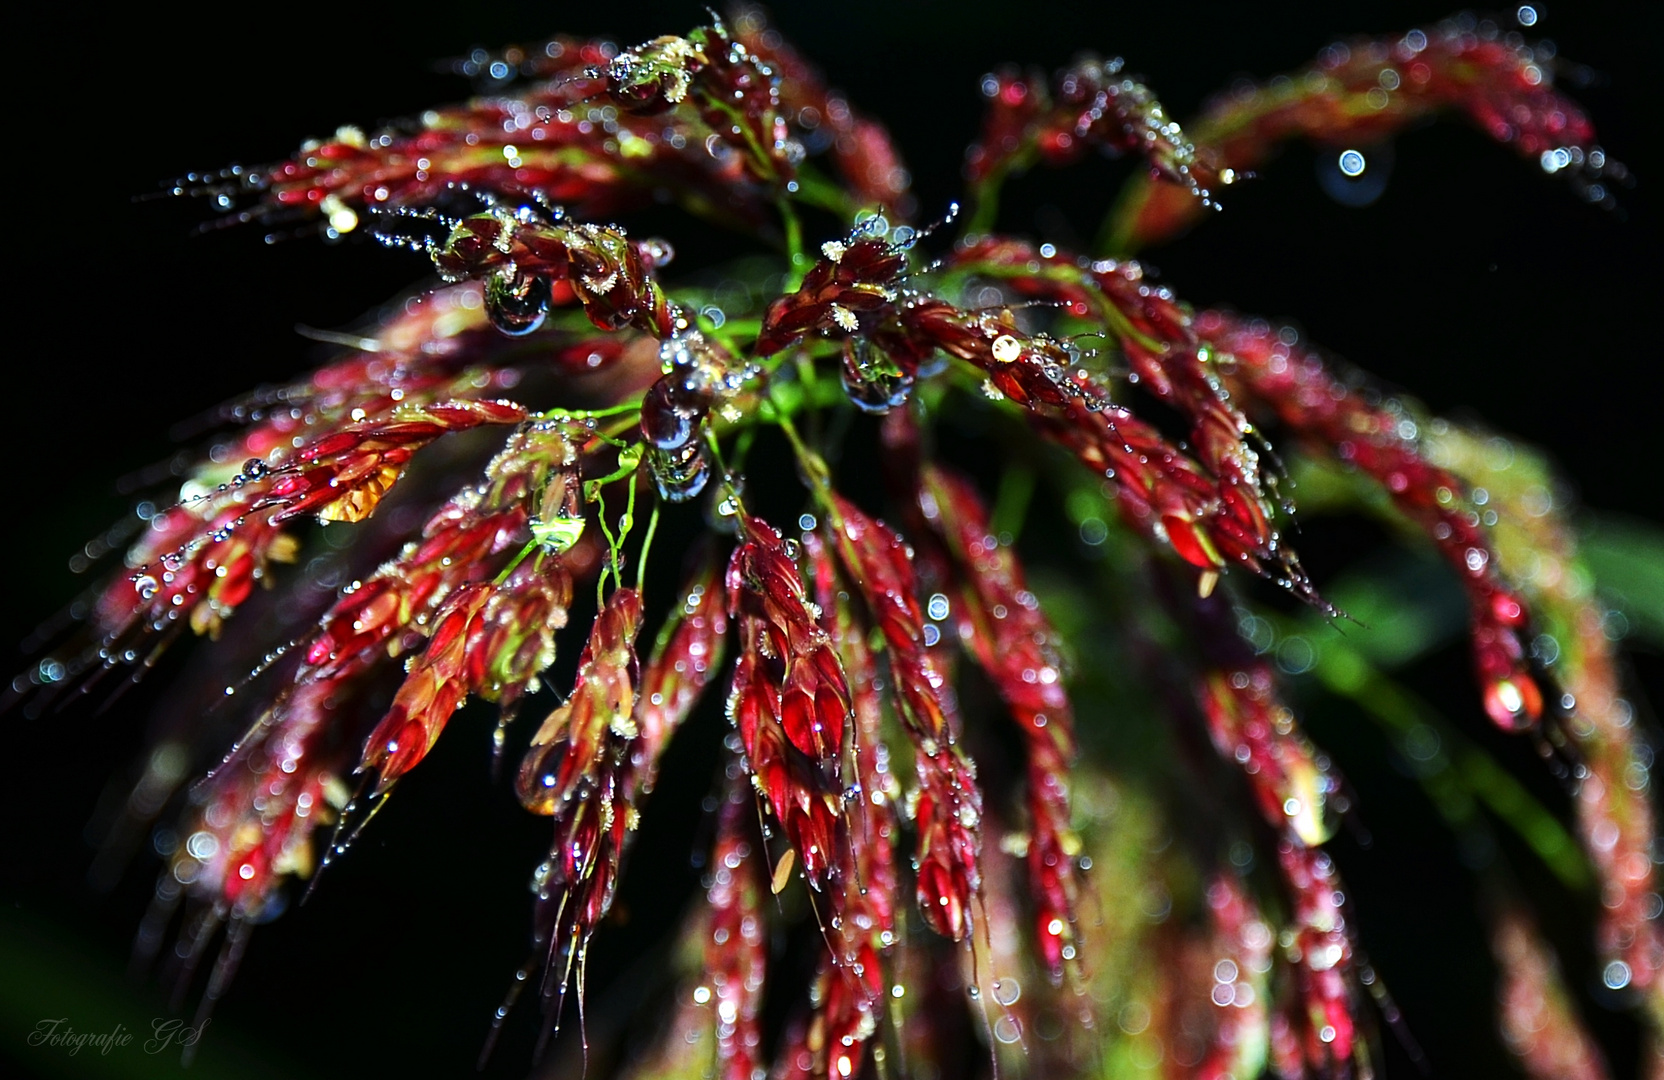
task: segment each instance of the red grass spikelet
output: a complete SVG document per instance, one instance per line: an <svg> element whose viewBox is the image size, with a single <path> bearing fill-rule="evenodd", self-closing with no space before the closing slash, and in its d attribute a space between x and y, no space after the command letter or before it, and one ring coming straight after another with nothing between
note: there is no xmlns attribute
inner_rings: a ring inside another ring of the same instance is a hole
<svg viewBox="0 0 1664 1080"><path fill-rule="evenodd" d="M478 306L478 285L466 284L411 301L376 328L376 337L357 340L356 348L301 382L259 392L223 405L209 420L247 426L217 441L187 475L179 504L151 515L125 558L129 571L104 587L92 622L100 637L93 654L75 661L108 665L139 660L136 646L146 634L164 633L183 619L197 633L215 638L258 581L269 584L272 564L293 562L299 547L295 537L268 517L251 513L251 507L270 494L274 471L298 469L310 433L361 418L384 422L396 409L422 407L481 387L505 389L518 381L513 369L486 371L466 367L499 351L503 337L491 330ZM342 510L369 503L366 492L343 492Z"/></svg>
<svg viewBox="0 0 1664 1080"><path fill-rule="evenodd" d="M598 70L606 96L626 112L653 116L686 102L703 120L727 154L737 158L751 177L771 186L782 185L793 176L803 148L792 141L782 112L778 74L731 34L720 18L692 31L685 37L665 36L624 51Z"/></svg>
<svg viewBox="0 0 1664 1080"><path fill-rule="evenodd" d="M950 551L960 584L952 618L960 639L1003 698L1026 744L1028 828L1026 857L1039 952L1051 979L1061 981L1066 961L1078 953L1080 883L1075 867L1082 845L1071 824L1069 777L1076 754L1073 711L1065 688L1055 633L1026 585L1014 552L991 533L982 499L966 480L940 466L930 466L921 479L918 497L924 516Z"/></svg>
<svg viewBox="0 0 1664 1080"><path fill-rule="evenodd" d="M742 525L744 537L731 562L728 577L731 614L742 619L741 633L778 667L779 711L782 727L793 746L827 770L836 770L851 712L848 684L832 643L809 602L795 561L776 530L755 518L746 517Z"/></svg>
<svg viewBox="0 0 1664 1080"><path fill-rule="evenodd" d="M352 689L337 678L303 679L288 689L191 796L191 809L179 829L184 839L171 858L170 875L193 895L233 918L254 919L273 914L282 905L278 887L285 878L310 878L316 866L312 834L332 824L347 802L348 792L344 779L351 760L352 740L341 731L341 718Z"/></svg>
<svg viewBox="0 0 1664 1080"><path fill-rule="evenodd" d="M397 482L412 454L441 435L486 424L517 424L528 416L525 408L510 402L456 400L439 404L397 407L388 420L350 424L311 443L298 454L294 462L272 470L263 494L253 502L249 512L264 515L272 525L309 512L324 521L359 521L369 516L389 489Z"/></svg>
<svg viewBox="0 0 1664 1080"><path fill-rule="evenodd" d="M755 347L759 356L770 356L813 331L850 334L888 312L898 297L897 288L906 269L905 252L881 237L865 235L859 229L845 241L830 241L822 247L823 257L815 261L797 290L770 303Z"/></svg>
<svg viewBox="0 0 1664 1080"><path fill-rule="evenodd" d="M844 853L849 840L837 763L850 713L849 687L831 642L808 603L797 567L778 532L761 520L741 514L741 541L730 559L726 579L729 613L741 638L727 712L740 735L753 781L787 834L811 884L819 890L849 862Z"/></svg>
<svg viewBox="0 0 1664 1080"><path fill-rule="evenodd" d="M1042 75L1008 66L982 78L982 91L988 103L981 134L968 150L965 171L974 188L997 182L1009 173L1022 171L1036 160L1055 166L1074 162L1091 149L1140 154L1149 164L1151 173L1205 206L1211 205L1210 189L1218 176L1161 106L1149 88L1124 74L1120 58L1104 61L1088 56L1057 72L1050 87Z"/></svg>
<svg viewBox="0 0 1664 1080"><path fill-rule="evenodd" d="M1257 452L1249 441L1253 428L1222 388L1210 350L1195 326L1190 313L1167 288L1148 282L1139 263L1077 258L1056 250L1046 254L1027 244L1003 238L987 238L964 245L955 253L953 265L991 276L1020 297L1058 303L1073 315L1100 317L1116 340L1129 368L1127 379L1176 409L1191 422L1190 455L1212 483L1211 498L1199 505L1183 499L1159 513L1160 524L1182 558L1205 570L1227 564L1221 555L1263 571L1274 567L1287 586L1310 601L1316 598L1296 558L1282 541L1274 524L1275 513ZM1131 467L1136 485L1152 492L1166 485L1140 468L1142 453L1122 455L1121 471ZM1141 434L1125 412L1112 406L1105 410L1114 429L1134 428L1130 442ZM1108 460L1115 456L1113 445L1100 448L1095 456ZM1096 427L1092 420L1076 417L1076 426ZM1075 433L1074 443L1081 446L1088 435ZM1075 380L1087 383L1084 371Z"/></svg>
<svg viewBox="0 0 1664 1080"><path fill-rule="evenodd" d="M530 539L533 499L541 495L551 471L571 464L577 451L564 424L535 424L517 433L489 466L483 481L458 493L428 519L420 537L368 579L349 588L324 616L317 631L304 646L304 662L327 672L369 664L383 651L395 657L420 643L426 622L454 588L488 578L495 570L495 556Z"/></svg>
<svg viewBox="0 0 1664 1080"><path fill-rule="evenodd" d="M1435 422L1427 451L1470 486L1486 488L1486 509L1499 516L1487 535L1495 541L1501 574L1530 599L1543 642L1554 641L1558 655L1536 652L1548 675L1561 690L1559 728L1569 738L1580 760L1573 801L1581 843L1599 881L1601 904L1597 936L1605 977L1633 986L1654 1016L1664 1016L1664 937L1657 917L1655 849L1656 821L1645 728L1637 723L1636 706L1626 696L1604 598L1589 590L1575 526L1553 507L1552 477L1522 454L1518 464L1493 458L1497 438Z"/></svg>
<svg viewBox="0 0 1664 1080"><path fill-rule="evenodd" d="M918 903L928 925L954 941L963 940L971 930L973 898L979 895L982 801L974 766L957 744L957 722L943 697L943 677L924 645L923 616L915 591L909 550L900 535L840 497L834 496L835 519L829 523L833 545L858 589L886 646L895 707L914 749L919 788L913 814L918 831L916 859Z"/></svg>
<svg viewBox="0 0 1664 1080"><path fill-rule="evenodd" d="M695 574L681 592L681 599L663 628L651 656L643 670L634 719L637 735L629 741L631 801L651 791L657 774L658 761L668 743L706 689L720 675L728 627L725 594L718 564L714 562Z"/></svg>
<svg viewBox="0 0 1664 1080"><path fill-rule="evenodd" d="M830 244L797 291L772 303L765 317L758 351L775 352L811 333L832 337L865 334L909 379L938 348L983 370L994 390L1035 412L1035 425L1117 482L1128 516L1170 542L1178 555L1208 574L1233 563L1267 574L1308 600L1319 602L1297 558L1275 529L1257 453L1246 441L1250 429L1209 370L1206 349L1170 292L1144 284L1137 264L1091 263L1053 254L1044 260L1027 245L1005 240L973 241L954 257L954 269L988 272L1024 296L1059 302L1076 314L1098 313L1114 329L1133 368L1132 378L1191 417L1197 461L1121 405L1080 366L1079 351L1049 336L1022 332L1010 310L969 312L934 297L901 297L897 289L905 273L904 248L858 231L845 243Z"/></svg>
<svg viewBox="0 0 1664 1080"><path fill-rule="evenodd" d="M1207 1006L1212 1016L1212 1035L1207 1051L1192 1073L1199 1080L1215 1080L1258 1075L1263 1068L1268 1049L1269 1003L1264 975L1270 970L1274 938L1241 878L1221 872L1209 884L1205 895L1212 932L1208 984L1212 984Z"/></svg>
<svg viewBox="0 0 1664 1080"><path fill-rule="evenodd" d="M640 675L634 645L642 620L641 599L633 589L623 588L614 592L591 628L589 639L580 657L577 677L570 698L547 717L535 735L517 776L516 791L523 805L534 813L561 816L574 800L586 797L601 772L601 763L610 743L609 734L625 740L634 736L636 730L633 718Z"/></svg>
<svg viewBox="0 0 1664 1080"><path fill-rule="evenodd" d="M809 1012L788 1025L786 1044L778 1059L789 1074L849 1076L860 1072L866 1045L879 1028L885 997L884 958L896 943L897 869L894 861L900 788L889 768L889 753L882 734L881 685L875 661L830 552L818 533L808 532L802 538L823 623L832 635L850 682L853 708L851 764L856 780L849 808L851 842L848 852L851 861L840 874L847 887L829 893L821 927L829 948L819 962Z"/></svg>
<svg viewBox="0 0 1664 1080"><path fill-rule="evenodd" d="M470 693L500 702L505 710L511 710L521 695L537 688L537 677L554 659L554 632L565 625L572 596L572 575L557 557L539 552L516 567L502 583L473 583L453 592L434 617L432 633L423 651L412 658L407 675L385 717L368 738L360 768L377 772L377 794L383 792L400 776L414 768L435 744L447 721Z"/></svg>
<svg viewBox="0 0 1664 1080"><path fill-rule="evenodd" d="M490 595L486 585L476 583L464 586L451 594L436 616L432 635L423 651L415 656L390 710L367 740L361 768L377 771L377 794L386 790L392 782L418 764L435 743L451 714L458 708L470 690L466 671L470 631Z"/></svg>
<svg viewBox="0 0 1664 1080"><path fill-rule="evenodd" d="M706 897L710 910L709 935L704 947L704 965L716 1018L717 1062L722 1080L752 1080L765 1069L762 1020L763 994L768 965L767 882L762 871L764 851L760 849L750 797L743 781L745 770L734 762L718 815L717 837L712 851Z"/></svg>
<svg viewBox="0 0 1664 1080"><path fill-rule="evenodd" d="M897 893L895 846L900 829L898 808L902 800L901 786L890 766L890 750L883 732L883 684L875 658L869 646L864 623L858 619L832 557L818 532L803 535L803 544L813 567L817 601L850 682L852 702L852 763L859 800L851 809L853 876L860 888L837 895L836 902L855 908L853 917L843 919L847 934L854 934L857 940L886 947L895 928Z"/></svg>
<svg viewBox="0 0 1664 1080"><path fill-rule="evenodd" d="M1583 755L1587 776L1577 789L1575 804L1580 835L1601 883L1601 917L1597 939L1603 961L1621 963L1631 985L1643 993L1653 1010L1664 1011L1664 931L1657 916L1658 868L1649 853L1656 848L1656 810L1648 785L1635 782L1644 775L1645 750L1638 745L1631 705L1622 698L1603 616L1597 604L1585 602L1577 611L1573 632L1582 657L1579 671L1566 683L1577 704L1568 726Z"/></svg>
<svg viewBox="0 0 1664 1080"><path fill-rule="evenodd" d="M690 104L665 116L605 115L597 98L607 87L610 67L621 55L611 42L555 38L522 53L515 66L540 82L425 112L415 127L370 133L344 126L329 138L308 142L295 157L271 166L236 170L206 180L200 191L236 199L253 193L258 202L235 218L276 220L314 214L338 234L359 227L359 211L428 205L445 198L456 184L484 192L536 193L584 218L602 218L650 202L668 181L690 208L749 223L760 219L768 187L758 183L740 155L711 156L704 147L715 133Z"/></svg>
<svg viewBox="0 0 1664 1080"><path fill-rule="evenodd" d="M1351 1076L1356 1055L1369 1053L1360 1038L1361 992L1357 982L1352 934L1344 913L1344 893L1330 857L1319 849L1308 847L1290 837L1278 843L1278 863L1294 906L1286 953L1295 970L1299 1005L1274 1020L1274 1044L1297 1048L1305 1068L1295 1062L1276 1060L1277 1069L1284 1075L1306 1076L1306 1068L1319 1076ZM1279 1041L1275 1029L1285 1027L1286 1035Z"/></svg>
<svg viewBox="0 0 1664 1080"><path fill-rule="evenodd" d="M505 715L512 715L522 697L537 692L541 685L540 676L554 660L556 633L566 625L574 587L573 572L560 553L541 546L491 588L479 618L478 636L470 639L468 678L471 692L499 704Z"/></svg>
<svg viewBox="0 0 1664 1080"><path fill-rule="evenodd" d="M127 556L131 572L110 582L99 598L94 619L102 631L101 660L115 663L126 646L140 642L146 634L165 634L184 614L186 623L196 632L216 639L227 618L251 595L256 582L266 579L274 563L293 563L299 545L271 521L247 520L247 497L222 500L217 508L185 503L152 516L146 531ZM136 651L124 659L137 660Z"/></svg>
<svg viewBox="0 0 1664 1080"><path fill-rule="evenodd" d="M1292 711L1277 699L1274 677L1268 665L1254 662L1235 669L1209 671L1197 692L1213 743L1221 756L1242 766L1264 818L1276 830L1292 830L1302 843L1312 847L1329 839L1333 830L1331 796L1339 789L1338 779L1331 774L1327 757L1318 752L1298 729Z"/></svg>
<svg viewBox="0 0 1664 1080"><path fill-rule="evenodd" d="M1521 910L1512 907L1499 915L1492 933L1492 949L1499 967L1498 1011L1503 1039L1530 1080L1605 1080L1610 1074L1601 1053L1569 999L1553 951Z"/></svg>
<svg viewBox="0 0 1664 1080"><path fill-rule="evenodd" d="M673 329L673 314L653 271L671 258L670 249L661 243L631 241L622 227L544 220L535 211L496 206L455 223L445 241L430 250L435 267L447 281L482 280L487 313L500 330L517 336L539 328L550 305L569 293L576 297L595 326L612 332L630 326L654 337L667 337Z"/></svg>
<svg viewBox="0 0 1664 1080"><path fill-rule="evenodd" d="M1194 140L1196 163L1227 181L1262 165L1283 142L1300 137L1327 147L1370 146L1440 111L1462 112L1491 138L1514 146L1523 157L1539 160L1546 172L1565 171L1592 201L1607 202L1612 197L1599 179L1623 180L1628 173L1595 145L1593 128L1581 108L1554 88L1553 48L1528 44L1518 32L1502 32L1495 23L1465 14L1400 36L1338 42L1326 48L1308 69L1261 85L1247 84L1215 99L1187 129ZM1123 197L1115 230L1114 250L1129 251L1175 234L1194 222L1201 212L1194 201L1164 184L1134 184Z"/></svg>
<svg viewBox="0 0 1664 1080"><path fill-rule="evenodd" d="M1225 362L1229 378L1251 400L1275 414L1294 434L1310 440L1380 483L1403 513L1427 532L1442 556L1455 568L1469 596L1474 661L1486 713L1504 731L1520 731L1535 725L1543 713L1543 694L1530 670L1525 636L1529 618L1523 599L1497 575L1490 543L1466 500L1466 484L1428 462L1419 447L1416 421L1390 405L1375 405L1337 379L1317 352L1300 344L1296 333L1280 331L1261 320L1248 321L1209 311L1197 319L1197 331L1229 358Z"/></svg>
<svg viewBox="0 0 1664 1080"><path fill-rule="evenodd" d="M507 549L525 526L525 511L515 508L484 515L474 513L474 496L460 501L451 501L428 521L421 541L408 545L398 557L355 588L349 588L324 616L316 633L304 646L304 662L327 673L366 666L384 655L396 656L419 644L423 635L412 626L426 621L453 588L485 576L480 562Z"/></svg>

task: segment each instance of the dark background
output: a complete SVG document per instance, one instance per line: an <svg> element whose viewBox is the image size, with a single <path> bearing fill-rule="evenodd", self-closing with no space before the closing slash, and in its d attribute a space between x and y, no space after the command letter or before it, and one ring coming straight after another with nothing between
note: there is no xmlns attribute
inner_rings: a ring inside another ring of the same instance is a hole
<svg viewBox="0 0 1664 1080"><path fill-rule="evenodd" d="M699 23L699 6L660 4L509 4L393 11L342 6L132 8L99 23L64 10L39 12L11 50L25 82L13 105L9 394L4 415L6 594L0 643L17 641L75 591L66 557L125 508L111 480L170 453L169 425L255 384L299 373L313 354L293 326L343 327L424 274L422 259L355 237L332 247L310 238L267 246L257 226L193 235L211 209L190 200L133 201L185 171L276 159L350 121L365 128L469 92L440 62L475 46L534 40L554 31L614 34L623 45ZM1194 234L1146 255L1186 300L1295 319L1320 343L1443 412L1479 418L1551 451L1590 508L1658 521L1658 212L1657 14L1641 3L1556 6L1537 28L1595 76L1573 94L1592 114L1605 147L1640 178L1607 213L1457 120L1402 135L1389 188L1373 207L1343 208L1319 190L1311 150L1293 146ZM541 855L546 832L481 779L481 718L447 741L312 904L261 930L218 1017L203 1075L262 1057L276 1075L467 1072L488 1016L525 947L527 870ZM1262 77L1301 66L1335 36L1402 31L1448 14L1438 3L1295 4L1264 12L1193 5L862 3L777 9L777 22L863 110L886 120L908 161L926 218L959 194L961 153L979 123L978 76L1003 60L1058 66L1081 48L1125 56L1181 120L1238 74ZM69 1014L82 1031L104 1016L142 1031L168 1007L119 973L155 867L143 861L110 895L88 892L85 825L102 789L139 749L175 657L149 686L100 717L84 708L37 719L0 715L1 901L9 950L0 1056L27 1070L137 1068L135 1053L101 1064L20 1046L26 1017ZM1447 927L1477 927L1465 875L1414 787L1383 766L1346 762L1376 821L1402 821L1404 845L1339 853L1358 893L1366 941L1444 1077L1504 1069L1489 1002L1450 987L1489 986L1484 950ZM1130 163L1093 161L1063 172L1037 171L1009 186L1000 227L1069 244L1089 237ZM688 882L693 816L662 829L622 896L639 932L599 949L598 968L617 972L651 951ZM1586 920L1553 929L1574 983L1622 1073L1636 1052L1634 1027L1595 1000ZM523 1075L530 1059L530 1014L509 1032L492 1074ZM707 232L667 232L689 267L745 248L709 248ZM1640 654L1631 672L1659 698L1659 656ZM708 774L694 753L682 794L697 800Z"/></svg>

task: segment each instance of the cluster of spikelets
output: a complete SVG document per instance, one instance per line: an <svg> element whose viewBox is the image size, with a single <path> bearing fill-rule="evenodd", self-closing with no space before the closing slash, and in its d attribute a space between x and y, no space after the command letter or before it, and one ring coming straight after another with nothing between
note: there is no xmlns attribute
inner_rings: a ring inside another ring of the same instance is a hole
<svg viewBox="0 0 1664 1080"><path fill-rule="evenodd" d="M1146 546L1158 600L1193 644L1190 699L1173 705L1240 775L1275 856L1263 881L1222 858L1208 875L1199 917L1154 944L1171 971L1141 1020L1172 1070L1208 1077L1367 1075L1377 1010L1395 1016L1359 949L1327 841L1346 802L1329 759L1303 734L1271 664L1237 633L1244 595L1221 576L1259 574L1328 613L1282 533L1288 516L1258 423L1361 474L1452 565L1466 590L1483 712L1507 732L1538 732L1575 759L1581 832L1602 884L1601 951L1657 1021L1663 976L1645 773L1588 592L1525 567L1576 560L1565 531L1517 478L1487 475L1473 437L1366 389L1284 327L1186 305L1127 260L1087 258L987 232L1002 177L1098 152L1138 155L1150 166L1121 202L1115 235L1126 250L1187 226L1286 138L1367 143L1435 111L1457 110L1602 202L1614 174L1580 111L1552 88L1552 54L1473 19L1327 50L1311 70L1224 97L1185 132L1117 62L1085 59L1050 79L1013 70L986 77L987 121L968 157L972 225L956 243L912 225L907 172L881 125L857 115L751 10L732 19L630 48L559 38L498 60L525 82L382 133L345 129L276 166L201 178L203 189L249 203L243 220L315 219L336 235L373 221L386 239L427 250L444 283L401 304L352 349L301 382L226 407L237 427L191 470L178 503L150 514L121 571L82 610L94 640L40 664L33 683L70 684L126 664L145 668L183 630L217 639L258 584L282 587L306 519L363 523L399 494L416 535L345 590L239 694L265 702L220 766L189 790L145 935L153 945L183 901L191 962L229 927L207 998L219 996L253 925L348 844L470 697L498 703L504 729L564 648L582 643L574 680L535 732L513 778L519 801L554 826L548 859L535 872L535 932L552 1026L602 920L667 745L703 696L724 695L732 730L704 901L689 918L687 983L657 1040L622 1066L650 1076L896 1075L911 1062L950 1061L978 1030L1027 1051L1007 1067L1045 1077L1091 1072L1108 996L1094 980L1123 944L1085 869L1109 860L1098 766L1080 760L1061 644L976 482L933 454L932 419L979 389L1009 420L1079 460L1090 491ZM663 282L671 246L631 236L610 218L667 196L692 213L777 239L787 252L750 309L721 311ZM1599 1066L1524 915L1498 927L1511 1044L1538 1075L1594 1075ZM985 792L964 743L954 669L963 662L1000 698L1022 755L1007 800ZM815 418L852 409L880 416L887 512L877 517L841 492ZM677 596L646 597L643 571L661 509L700 498L712 525ZM796 458L808 510L790 523L764 521L749 504L743 465L757 435L773 431ZM810 987L781 982L769 931L800 878L824 942ZM449 493L410 465L472 428L502 433L484 472ZM577 589L595 591L598 615L565 639ZM805 246L803 216L842 219L843 235ZM1568 644L1551 671L1528 645L1546 627ZM140 782L150 813L179 776ZM764 1000L788 1001L782 1030L764 1030ZM505 397L537 388L562 405L544 409ZM943 987L971 988L970 1019Z"/></svg>

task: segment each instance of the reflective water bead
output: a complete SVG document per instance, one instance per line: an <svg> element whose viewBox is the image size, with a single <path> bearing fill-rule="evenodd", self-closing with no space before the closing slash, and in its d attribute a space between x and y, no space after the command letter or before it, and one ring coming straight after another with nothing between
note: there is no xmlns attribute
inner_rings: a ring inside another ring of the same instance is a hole
<svg viewBox="0 0 1664 1080"><path fill-rule="evenodd" d="M550 283L545 277L498 271L486 279L484 292L487 315L492 324L500 331L511 336L521 336L536 331L544 323L551 294Z"/></svg>
<svg viewBox="0 0 1664 1080"><path fill-rule="evenodd" d="M874 355L875 351L866 340L853 339L846 343L841 368L842 384L849 399L862 411L872 414L883 414L905 403L914 385L914 378L899 369L885 357Z"/></svg>

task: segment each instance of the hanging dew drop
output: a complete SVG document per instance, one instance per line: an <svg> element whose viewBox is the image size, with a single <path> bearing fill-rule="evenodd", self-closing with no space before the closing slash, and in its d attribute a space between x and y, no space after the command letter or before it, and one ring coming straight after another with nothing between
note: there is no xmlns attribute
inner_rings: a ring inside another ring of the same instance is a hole
<svg viewBox="0 0 1664 1080"><path fill-rule="evenodd" d="M535 519L530 522L530 528L534 539L550 554L560 554L571 549L583 535L586 520L581 516L570 517L562 515L547 520Z"/></svg>
<svg viewBox="0 0 1664 1080"><path fill-rule="evenodd" d="M643 401L641 412L641 429L645 437L657 448L673 452L690 443L693 438L699 417L698 413L681 406L675 401L678 396L677 383L672 379L666 378L658 381L650 388Z"/></svg>
<svg viewBox="0 0 1664 1080"><path fill-rule="evenodd" d="M650 473L659 496L669 502L685 502L697 496L705 486L710 476L710 464L701 444L692 443L680 449L669 451L656 448L649 449L647 460Z"/></svg>
<svg viewBox="0 0 1664 1080"><path fill-rule="evenodd" d="M849 399L859 409L870 414L884 414L906 402L914 383L913 377L903 372L886 357L877 354L865 339L853 339L846 343L841 368L842 384Z"/></svg>
<svg viewBox="0 0 1664 1080"><path fill-rule="evenodd" d="M487 317L499 331L512 336L520 336L532 333L541 327L546 317L551 291L548 279L534 275L527 275L514 271L506 272L498 271L486 279L484 292Z"/></svg>

